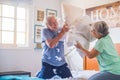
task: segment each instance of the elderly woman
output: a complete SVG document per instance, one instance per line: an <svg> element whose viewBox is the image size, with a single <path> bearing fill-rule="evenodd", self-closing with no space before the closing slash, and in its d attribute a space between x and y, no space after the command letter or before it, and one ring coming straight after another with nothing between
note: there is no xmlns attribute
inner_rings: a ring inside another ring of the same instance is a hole
<svg viewBox="0 0 120 80"><path fill-rule="evenodd" d="M104 21L100 21L95 23L94 23L92 27L92 30L91 31L94 37L98 39L98 40L95 45L93 49L90 51L87 50L83 48L79 42L77 41L78 42L74 45L79 49L82 50L87 57L92 58L97 57L98 62L100 67L100 72L94 75L87 80L120 80L120 58L115 48L110 36L109 35L108 26Z"/></svg>
<svg viewBox="0 0 120 80"><path fill-rule="evenodd" d="M69 30L67 25L65 24L62 29L59 29L57 20L56 19L54 16L48 16L46 19L46 26L43 30L42 28L41 35L43 48L42 55L43 53L42 60L42 67L41 71L37 74L37 77L45 79L49 79L55 76L56 75L57 75L62 78L67 78L72 77L72 75L69 68L68 67L64 57L64 44L63 40L61 40L67 31Z"/></svg>

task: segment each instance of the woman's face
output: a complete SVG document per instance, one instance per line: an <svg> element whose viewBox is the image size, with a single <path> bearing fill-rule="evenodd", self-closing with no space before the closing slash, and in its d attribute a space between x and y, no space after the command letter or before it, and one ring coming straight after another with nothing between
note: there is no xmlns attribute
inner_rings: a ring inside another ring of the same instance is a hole
<svg viewBox="0 0 120 80"><path fill-rule="evenodd" d="M52 30L52 31L56 31L58 28L58 24L57 20L53 17L52 16L49 20L48 24L48 28Z"/></svg>
<svg viewBox="0 0 120 80"><path fill-rule="evenodd" d="M93 36L98 39L100 39L102 37L99 33L98 35L98 31L97 33L96 30L93 28L91 28L91 30L92 36Z"/></svg>

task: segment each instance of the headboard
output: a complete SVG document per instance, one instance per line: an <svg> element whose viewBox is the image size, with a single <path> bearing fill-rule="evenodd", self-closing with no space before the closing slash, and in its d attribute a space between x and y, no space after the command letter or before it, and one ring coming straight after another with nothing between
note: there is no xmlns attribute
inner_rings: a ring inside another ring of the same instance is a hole
<svg viewBox="0 0 120 80"><path fill-rule="evenodd" d="M99 70L98 63L96 58L90 59L87 57L85 57L84 60L84 70L94 70L98 71ZM116 49L119 55L120 55L120 43L116 43L115 46Z"/></svg>

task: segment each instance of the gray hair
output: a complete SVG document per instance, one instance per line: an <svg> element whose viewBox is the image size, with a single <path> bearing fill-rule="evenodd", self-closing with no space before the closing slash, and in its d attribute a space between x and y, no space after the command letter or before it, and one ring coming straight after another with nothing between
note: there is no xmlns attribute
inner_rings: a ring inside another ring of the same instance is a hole
<svg viewBox="0 0 120 80"><path fill-rule="evenodd" d="M109 28L106 22L102 21L99 21L95 23L94 26L94 30L99 34L104 37L105 36L108 34L109 34Z"/></svg>

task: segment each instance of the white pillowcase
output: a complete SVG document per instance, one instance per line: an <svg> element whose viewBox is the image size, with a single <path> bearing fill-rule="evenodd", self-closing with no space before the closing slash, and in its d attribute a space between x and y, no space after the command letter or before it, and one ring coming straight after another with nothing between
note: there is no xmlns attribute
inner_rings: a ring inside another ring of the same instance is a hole
<svg viewBox="0 0 120 80"><path fill-rule="evenodd" d="M83 9L80 8L66 3L62 3L63 15L63 20L64 18L68 25L71 25L76 19L80 18L83 14Z"/></svg>
<svg viewBox="0 0 120 80"><path fill-rule="evenodd" d="M91 20L89 16L85 15L83 17L83 10L81 8L77 7L74 6L66 3L63 3L63 12L64 18L67 24L69 25L70 29L68 33L67 34L66 42L68 47L72 46L77 42L75 41L79 41L84 48L89 49L89 43L95 39L95 38L92 37L90 29L90 25L92 21ZM80 50L79 50L76 49L79 53L81 56L82 57L86 56L84 55L83 54Z"/></svg>

